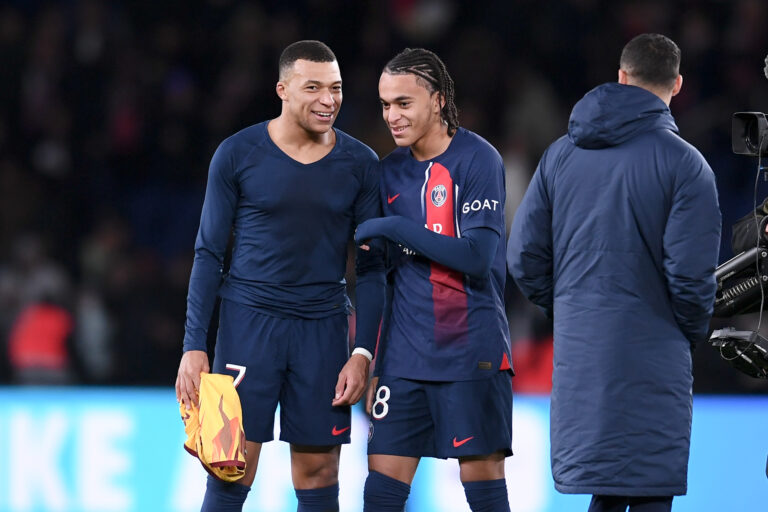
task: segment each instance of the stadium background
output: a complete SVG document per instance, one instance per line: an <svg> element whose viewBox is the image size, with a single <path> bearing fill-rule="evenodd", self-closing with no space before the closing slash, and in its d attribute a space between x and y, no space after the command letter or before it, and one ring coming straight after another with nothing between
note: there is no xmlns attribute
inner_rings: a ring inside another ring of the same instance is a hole
<svg viewBox="0 0 768 512"><path fill-rule="evenodd" d="M277 57L284 46L297 39L318 38L331 45L339 59L344 80L344 102L336 126L366 142L382 157L394 147L380 117L376 88L379 72L389 58L406 46L424 46L441 54L455 80L461 124L483 135L502 152L507 170L509 220L544 148L565 131L571 106L591 87L614 80L622 44L638 33L652 31L670 36L682 47L684 86L671 108L683 136L703 152L716 174L724 223L720 261L730 258L730 225L751 209L757 161L730 152L730 117L737 110L768 110L768 84L761 69L768 49L768 4L762 0L663 1L659 0L592 0L460 2L451 0L323 1L200 1L4 0L0 5L0 454L0 510L193 510L198 498L202 471L184 460L172 386L180 354L187 282L209 159L218 142L236 130L280 113L274 90ZM738 510L752 508L766 490L764 426L768 383L743 376L722 362L714 349L704 345L695 352L695 412L689 496L680 500L680 510ZM546 397L551 366L551 329L547 322L509 286L507 303L517 368L515 457L509 461L510 494L517 510L569 510L582 506L552 492L548 463ZM453 467L429 463L420 468L409 510L448 510L462 500L441 475ZM274 495L270 510L289 510L290 488L278 445L260 477L265 495ZM30 368L29 340L44 334L53 340L66 338L67 344L46 354L53 362L46 371ZM356 433L347 466L364 473L364 419L358 413ZM354 493L364 478L350 469L341 482ZM724 323L750 328L757 318L744 316ZM743 499L744 506L715 505L720 496ZM768 195L768 186L760 181L757 201Z"/></svg>

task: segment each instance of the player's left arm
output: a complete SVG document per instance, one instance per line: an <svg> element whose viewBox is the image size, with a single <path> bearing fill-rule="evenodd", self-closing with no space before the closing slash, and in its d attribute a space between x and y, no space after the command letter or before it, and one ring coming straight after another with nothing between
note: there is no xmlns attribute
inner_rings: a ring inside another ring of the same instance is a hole
<svg viewBox="0 0 768 512"><path fill-rule="evenodd" d="M361 244L375 237L383 237L406 247L431 260L478 279L488 277L500 237L495 230L483 227L472 228L463 233L460 239L436 233L403 216L390 216L369 220L359 226L355 237L357 243Z"/></svg>
<svg viewBox="0 0 768 512"><path fill-rule="evenodd" d="M375 352L385 295L385 274L384 253L379 247L373 246L368 251L357 247L355 264L356 280L355 288L356 308L356 331L354 347L351 357L342 369L338 377L333 406L351 405L359 401L365 392L368 381L370 363ZM355 223L358 224L381 215L379 191L379 177L378 160L372 160L363 175L363 185L355 205Z"/></svg>
<svg viewBox="0 0 768 512"><path fill-rule="evenodd" d="M496 254L499 241L505 232L504 223L504 204L505 200L504 169L501 157L492 147L480 145L472 156L456 194L454 208L459 237L447 236L433 231L425 226L407 218L395 216L371 220L358 227L356 238L357 243L380 236L402 245L436 262L474 278L482 279L488 277Z"/></svg>

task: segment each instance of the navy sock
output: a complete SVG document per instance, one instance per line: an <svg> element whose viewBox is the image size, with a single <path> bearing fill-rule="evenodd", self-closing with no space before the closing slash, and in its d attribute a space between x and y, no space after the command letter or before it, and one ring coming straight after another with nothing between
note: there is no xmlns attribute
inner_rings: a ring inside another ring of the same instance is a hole
<svg viewBox="0 0 768 512"><path fill-rule="evenodd" d="M209 475L207 478L207 483L205 497L201 508L201 512L241 512L243 505L250 490L250 487L235 482L231 483L222 481Z"/></svg>
<svg viewBox="0 0 768 512"><path fill-rule="evenodd" d="M463 482L466 497L472 512L509 512L510 508L507 493L506 479L502 479L481 481Z"/></svg>
<svg viewBox="0 0 768 512"><path fill-rule="evenodd" d="M366 480L364 488L364 512L402 512L410 492L410 485L382 474L375 471L370 471Z"/></svg>
<svg viewBox="0 0 768 512"><path fill-rule="evenodd" d="M297 512L338 512L339 508L338 500L339 490L339 484L334 485L322 488L310 489L294 489L298 502Z"/></svg>

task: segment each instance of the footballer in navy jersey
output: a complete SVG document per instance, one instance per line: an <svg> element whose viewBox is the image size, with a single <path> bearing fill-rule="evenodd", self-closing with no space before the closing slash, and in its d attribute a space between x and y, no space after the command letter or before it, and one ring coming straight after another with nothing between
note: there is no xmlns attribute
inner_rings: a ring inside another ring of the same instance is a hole
<svg viewBox="0 0 768 512"><path fill-rule="evenodd" d="M456 381L490 377L500 369L510 369L508 324L504 310L503 295L506 273L504 243L498 243L495 248L489 275L474 277L448 267L402 246L392 273L394 289L385 344L386 352L376 373L432 381ZM481 137L463 128L458 128L445 152L427 161L416 160L408 147L399 147L381 162L381 190L384 216L402 216L423 225L432 232L459 239L462 233L473 228L491 229L501 238L505 237L504 216L504 169L499 153Z"/></svg>
<svg viewBox="0 0 768 512"><path fill-rule="evenodd" d="M364 394L384 299L384 262L381 252L357 250L356 285L357 324L354 351L349 356L347 316L349 305L344 282L348 244L358 223L380 216L378 157L369 147L332 126L342 100L340 71L333 52L320 41L300 41L286 47L280 58L280 77L275 90L283 103L280 117L245 128L222 142L211 160L189 288L183 353L176 384L177 398L187 404L195 401L201 373L209 371L206 349L207 332L217 295L222 299L212 372L232 375L242 407L246 447L245 476L236 483L226 483L209 476L202 512L240 511L254 479L262 443L272 440L275 411L280 404L280 439L290 443L293 480L300 512L338 511L338 469L341 444L350 442L350 407ZM224 273L225 254L230 243L232 248L229 272Z"/></svg>
<svg viewBox="0 0 768 512"><path fill-rule="evenodd" d="M425 49L406 49L386 64L378 85L383 117L398 147L380 163L383 217L366 221L357 227L355 238L362 248L378 247L384 239L390 250L389 301L377 355L376 374L368 391L367 408L371 415L368 450L369 473L364 490L364 512L402 511L409 494L411 483L421 457L457 458L467 501L472 511L509 512L504 466L505 457L511 455L512 411L511 367L508 326L503 301L505 277L504 170L500 154L483 138L458 126L452 81L440 57Z"/></svg>
<svg viewBox="0 0 768 512"><path fill-rule="evenodd" d="M345 280L347 245L357 224L379 214L377 156L370 148L336 128L336 143L327 155L315 162L304 164L288 156L270 138L267 128L268 122L262 122L240 131L223 141L212 157L207 187L195 249L195 259L190 282L184 348L202 350L206 348L206 335L217 292L223 299L260 309L267 314L280 317L319 318L347 312ZM231 264L227 275L221 275L224 256L230 237L230 229L233 235ZM370 338L365 341L372 350L375 338ZM370 260L369 255L362 251L361 258Z"/></svg>

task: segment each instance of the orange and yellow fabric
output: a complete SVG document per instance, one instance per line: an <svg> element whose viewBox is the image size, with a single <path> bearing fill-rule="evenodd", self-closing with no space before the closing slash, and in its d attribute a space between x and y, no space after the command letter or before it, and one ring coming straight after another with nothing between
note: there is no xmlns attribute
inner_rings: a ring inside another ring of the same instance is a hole
<svg viewBox="0 0 768 512"><path fill-rule="evenodd" d="M220 374L202 373L199 394L199 407L193 404L190 409L186 409L183 402L179 404L181 417L184 423L187 436L184 447L188 452L199 459L205 469L216 478L228 482L233 482L241 478L245 472L245 436L242 424L242 412L239 397L234 387L232 376Z"/></svg>

